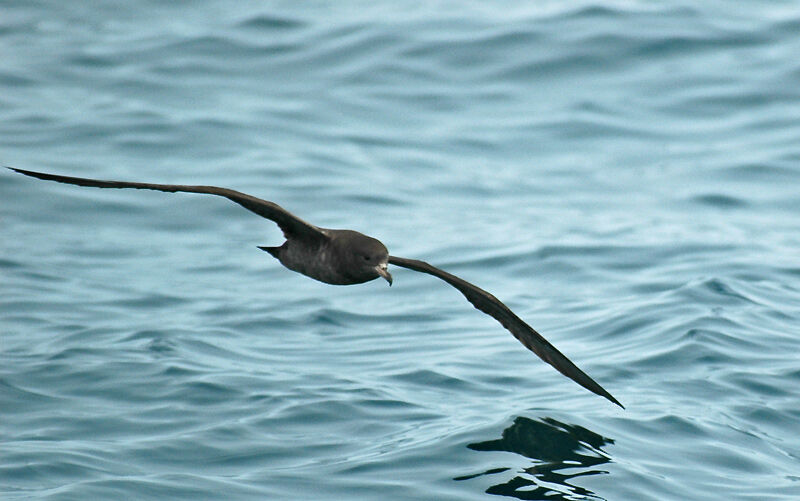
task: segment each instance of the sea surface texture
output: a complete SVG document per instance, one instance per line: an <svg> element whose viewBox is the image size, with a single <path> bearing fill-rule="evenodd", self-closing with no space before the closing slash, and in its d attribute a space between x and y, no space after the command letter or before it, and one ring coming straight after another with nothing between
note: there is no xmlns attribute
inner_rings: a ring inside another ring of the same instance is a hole
<svg viewBox="0 0 800 501"><path fill-rule="evenodd" d="M793 1L393 1L296 2L150 1L0 2L0 164L74 176L229 187L276 202L318 226L359 230L382 240L394 255L426 260L495 294L625 405L624 410L574 384L529 352L493 319L477 311L454 289L433 277L393 266L394 286L380 280L348 287L326 285L287 270L256 246L282 244L277 226L219 197L66 186L0 170L0 499L7 500L480 500L509 498L555 500L800 500L800 5Z"/></svg>

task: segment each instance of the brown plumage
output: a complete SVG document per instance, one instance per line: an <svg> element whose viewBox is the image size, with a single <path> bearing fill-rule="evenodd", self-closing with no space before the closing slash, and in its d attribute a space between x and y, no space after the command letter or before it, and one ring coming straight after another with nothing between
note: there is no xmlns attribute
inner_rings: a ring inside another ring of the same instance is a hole
<svg viewBox="0 0 800 501"><path fill-rule="evenodd" d="M43 173L8 167L14 171L36 178L89 187L146 189L168 192L187 192L222 196L263 217L276 222L287 240L279 247L259 247L275 257L287 268L323 282L336 285L346 285L362 283L381 277L392 283L392 277L388 270L388 263L437 277L459 290L474 307L494 318L517 338L522 344L560 372L585 388L624 408L622 404L494 296L473 284L422 261L392 256L380 241L356 231L320 228L301 219L274 203L233 190L211 186L177 185L98 180Z"/></svg>

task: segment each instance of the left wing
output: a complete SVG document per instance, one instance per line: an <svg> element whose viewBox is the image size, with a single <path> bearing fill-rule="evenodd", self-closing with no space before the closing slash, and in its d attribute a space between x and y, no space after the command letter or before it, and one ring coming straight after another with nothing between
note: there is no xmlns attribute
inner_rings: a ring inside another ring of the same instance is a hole
<svg viewBox="0 0 800 501"><path fill-rule="evenodd" d="M486 291L458 277L433 266L423 261L390 256L389 263L434 276L448 283L460 291L474 307L496 319L519 340L522 344L560 372L588 390L606 398L624 409L622 404L558 350L536 331L512 312L509 308L494 296Z"/></svg>

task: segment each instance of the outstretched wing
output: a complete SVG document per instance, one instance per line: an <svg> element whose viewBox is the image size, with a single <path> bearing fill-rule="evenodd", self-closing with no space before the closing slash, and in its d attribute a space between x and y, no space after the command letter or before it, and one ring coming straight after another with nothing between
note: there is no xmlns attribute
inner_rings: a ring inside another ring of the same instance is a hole
<svg viewBox="0 0 800 501"><path fill-rule="evenodd" d="M224 197L261 216L276 222L286 236L326 237L321 229L297 217L275 203L257 198L234 190L212 186L178 185L99 180L50 174L9 167L7 168L29 176L41 179L76 185L103 188L123 188L144 189L168 192L183 192L209 194Z"/></svg>
<svg viewBox="0 0 800 501"><path fill-rule="evenodd" d="M390 256L389 263L432 275L445 281L460 291L474 307L496 319L519 340L522 344L560 372L585 388L607 399L623 408L622 404L559 351L536 331L512 312L509 308L494 296L486 291L460 278L422 261Z"/></svg>

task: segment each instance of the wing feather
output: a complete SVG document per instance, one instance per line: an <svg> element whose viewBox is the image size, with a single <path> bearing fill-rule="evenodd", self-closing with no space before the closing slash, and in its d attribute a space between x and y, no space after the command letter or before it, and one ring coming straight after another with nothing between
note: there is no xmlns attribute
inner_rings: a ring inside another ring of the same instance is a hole
<svg viewBox="0 0 800 501"><path fill-rule="evenodd" d="M558 350L535 330L517 316L504 304L494 296L488 292L456 276L446 272L423 261L390 256L389 263L434 276L448 283L460 291L475 308L493 317L527 348L560 372L585 388L607 399L623 408L622 404Z"/></svg>
<svg viewBox="0 0 800 501"><path fill-rule="evenodd" d="M183 192L207 194L222 196L263 217L271 220L278 224L285 236L300 236L326 238L321 229L299 218L275 203L257 198L231 189L209 186L160 184L133 182L100 180L50 174L8 167L10 169L25 175L41 179L82 186L120 189L125 188L155 190L165 192Z"/></svg>

